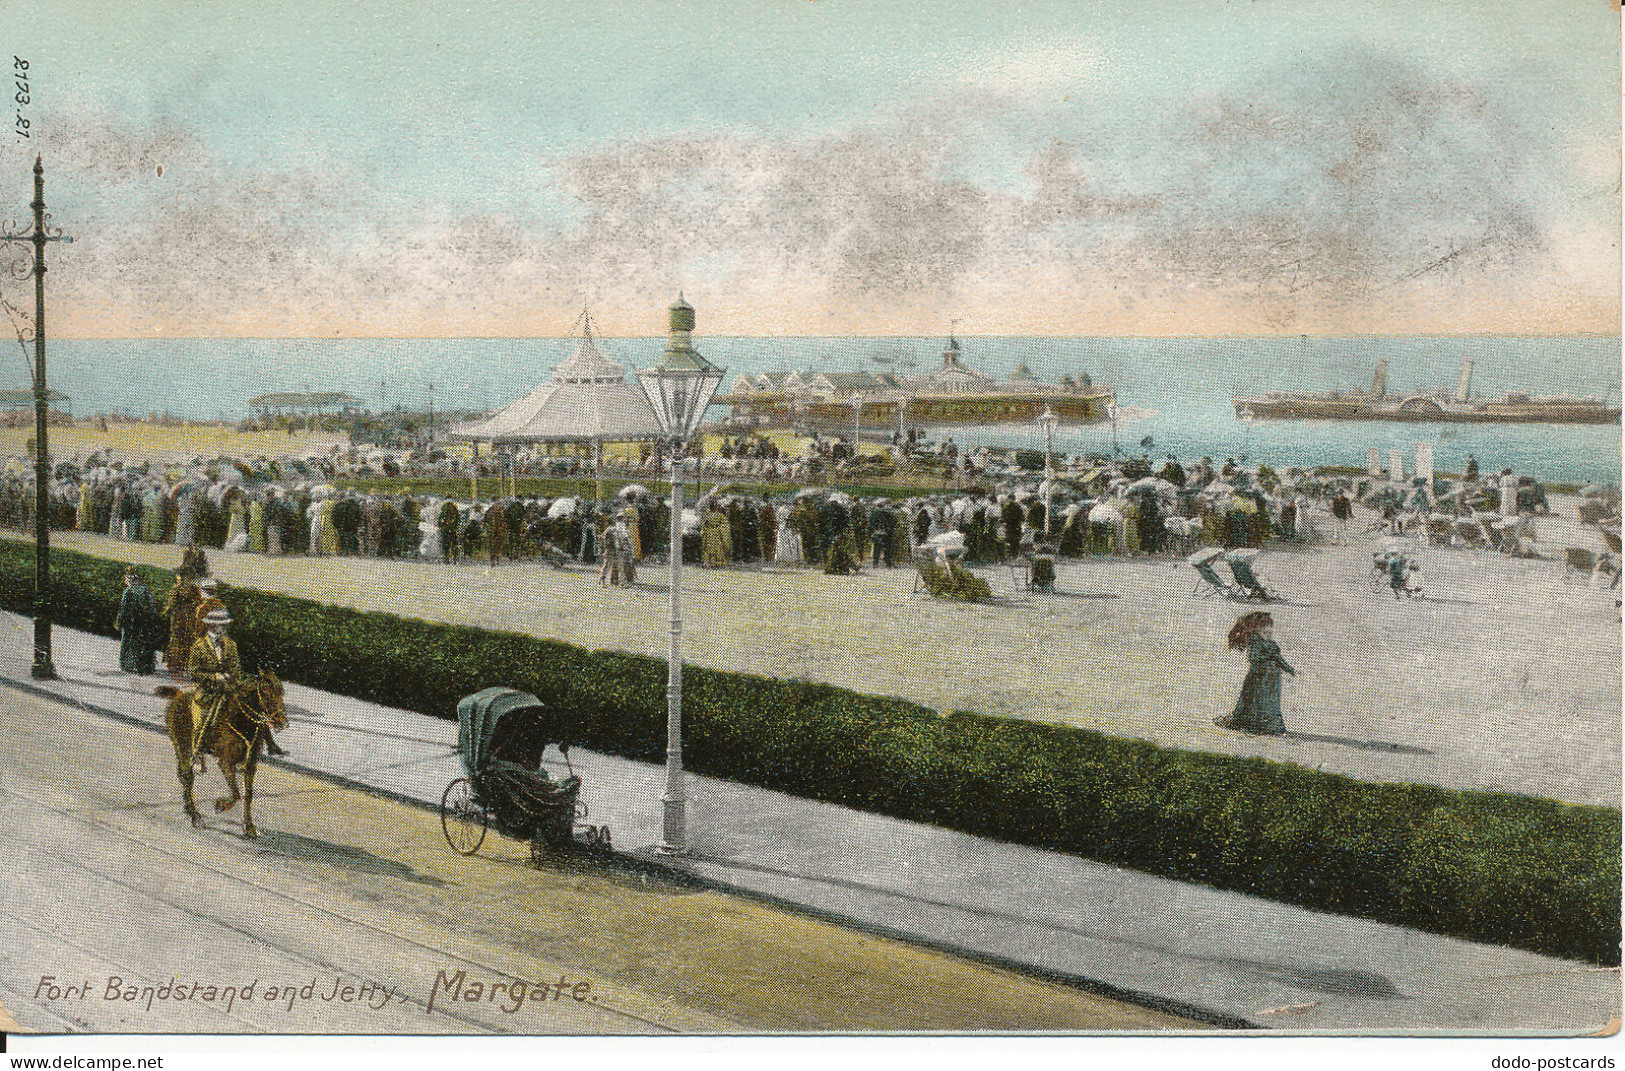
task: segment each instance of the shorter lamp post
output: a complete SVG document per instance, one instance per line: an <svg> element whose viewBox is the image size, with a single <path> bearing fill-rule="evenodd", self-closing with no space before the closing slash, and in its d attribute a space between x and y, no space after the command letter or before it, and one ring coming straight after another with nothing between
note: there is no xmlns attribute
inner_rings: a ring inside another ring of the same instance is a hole
<svg viewBox="0 0 1625 1071"><path fill-rule="evenodd" d="M865 396L861 391L854 393L852 400L854 412L854 432L852 446L851 462L855 464L858 457L862 415Z"/></svg>
<svg viewBox="0 0 1625 1071"><path fill-rule="evenodd" d="M671 452L670 594L670 639L667 692L668 740L662 833L658 851L670 855L687 851L681 739L681 696L682 684L680 582L682 553L683 455L725 373L694 350L687 337L693 326L693 310L680 300L672 309L672 337L658 365L638 373L639 382L651 405Z"/></svg>
<svg viewBox="0 0 1625 1071"><path fill-rule="evenodd" d="M1058 419L1051 407L1047 406L1037 420L1043 429L1045 437L1045 477L1046 489L1044 505L1045 509L1045 538L1053 531L1052 510L1054 496L1052 456L1053 435Z"/></svg>

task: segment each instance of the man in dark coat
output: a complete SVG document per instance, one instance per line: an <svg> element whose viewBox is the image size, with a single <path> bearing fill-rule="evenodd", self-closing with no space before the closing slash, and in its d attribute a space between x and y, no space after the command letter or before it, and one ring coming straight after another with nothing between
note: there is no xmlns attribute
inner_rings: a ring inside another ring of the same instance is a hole
<svg viewBox="0 0 1625 1071"><path fill-rule="evenodd" d="M1156 494L1143 495L1140 507L1140 537L1142 549L1149 553L1158 553L1162 548L1166 535L1160 500Z"/></svg>
<svg viewBox="0 0 1625 1071"><path fill-rule="evenodd" d="M669 542L670 509L662 504L650 505L646 501L640 504L637 511L638 545L644 556L648 556L655 547Z"/></svg>
<svg viewBox="0 0 1625 1071"><path fill-rule="evenodd" d="M1331 504L1331 512L1336 522L1337 537L1336 541L1340 543L1345 542L1348 525L1352 517L1352 502L1346 493L1340 489L1333 498Z"/></svg>
<svg viewBox="0 0 1625 1071"><path fill-rule="evenodd" d="M513 498L507 501L504 512L509 535L509 548L510 556L517 559L526 557L533 553L526 535L527 529L526 505L521 499Z"/></svg>
<svg viewBox="0 0 1625 1071"><path fill-rule="evenodd" d="M487 544L487 531L483 522L484 514L476 505L464 522L460 534L460 543L464 557L471 560L480 557L485 551Z"/></svg>
<svg viewBox="0 0 1625 1071"><path fill-rule="evenodd" d="M120 667L123 671L140 675L151 675L155 670L155 654L160 645L158 624L160 618L153 594L133 567L124 571L124 588L116 621L120 636Z"/></svg>
<svg viewBox="0 0 1625 1071"><path fill-rule="evenodd" d="M90 530L105 535L109 530L114 492L108 484L101 483L94 486L91 493L92 517L92 526Z"/></svg>
<svg viewBox="0 0 1625 1071"><path fill-rule="evenodd" d="M1014 558L1020 554L1024 516L1021 507L1011 495L1006 500L1001 509L1001 518L1004 528L1004 535L1009 557Z"/></svg>
<svg viewBox="0 0 1625 1071"><path fill-rule="evenodd" d="M445 561L450 562L457 560L458 535L461 529L461 513L455 502L447 501L441 504L436 520L441 538L441 546Z"/></svg>
<svg viewBox="0 0 1625 1071"><path fill-rule="evenodd" d="M855 556L859 566L869 555L868 543L870 536L868 506L861 500L854 500L848 512L848 530L855 548Z"/></svg>
<svg viewBox="0 0 1625 1071"><path fill-rule="evenodd" d="M811 497L805 497L798 500L792 511L790 520L802 539L804 559L809 563L817 564L822 561L820 542L820 510Z"/></svg>
<svg viewBox="0 0 1625 1071"><path fill-rule="evenodd" d="M379 504L377 555L383 558L399 558L405 551L410 540L403 539L403 535L409 536L416 533L415 522L408 532L401 513L391 501L383 500Z"/></svg>
<svg viewBox="0 0 1625 1071"><path fill-rule="evenodd" d="M742 561L757 561L764 557L761 540L760 517L754 503L747 500L738 503L740 514L740 526L742 541L736 548L736 559Z"/></svg>
<svg viewBox="0 0 1625 1071"><path fill-rule="evenodd" d="M120 485L119 490L123 491L119 506L119 538L129 540L136 539L143 506L142 497L132 488L127 488Z"/></svg>
<svg viewBox="0 0 1625 1071"><path fill-rule="evenodd" d="M488 505L483 516L485 536L490 548L490 560L494 562L512 556L506 512L506 499L500 499Z"/></svg>
<svg viewBox="0 0 1625 1071"><path fill-rule="evenodd" d="M359 550L358 532L363 518L361 505L352 497L343 497L333 504L331 517L333 525L338 537L340 555L356 555Z"/></svg>
<svg viewBox="0 0 1625 1071"><path fill-rule="evenodd" d="M831 549L839 538L845 533L848 521L848 514L844 507L830 497L820 504L817 511L818 523L817 538L819 553L818 561L826 562Z"/></svg>
<svg viewBox="0 0 1625 1071"><path fill-rule="evenodd" d="M193 517L193 543L218 548L224 543L225 526L220 521L221 512L207 489L195 492L191 497L195 503Z"/></svg>
<svg viewBox="0 0 1625 1071"><path fill-rule="evenodd" d="M896 516L890 509L878 508L871 513L869 520L869 529L872 546L872 566L879 567L884 560L885 566L890 567L894 564L893 549L893 536L897 520Z"/></svg>
<svg viewBox="0 0 1625 1071"><path fill-rule="evenodd" d="M733 499L720 508L727 521L729 545L729 562L741 560L744 547L743 510L738 499Z"/></svg>

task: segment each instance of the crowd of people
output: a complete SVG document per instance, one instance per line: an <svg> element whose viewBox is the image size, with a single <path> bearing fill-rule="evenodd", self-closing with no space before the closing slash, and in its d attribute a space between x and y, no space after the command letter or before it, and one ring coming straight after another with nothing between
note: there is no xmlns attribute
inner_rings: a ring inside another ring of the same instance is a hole
<svg viewBox="0 0 1625 1071"><path fill-rule="evenodd" d="M907 497L855 497L828 487L803 487L778 496L765 495L758 484L720 483L684 512L684 560L706 567L764 564L818 567L835 574L868 567L911 565L921 548L949 551L961 564L994 563L1036 552L1058 556L1184 554L1198 546L1260 547L1268 540L1310 538L1314 517L1330 519L1332 538L1342 538L1358 501L1396 524L1478 509L1501 485L1495 479L1397 486L1379 478L1324 478L1298 470L1203 459L1187 465L1172 457L1158 464L1143 458L1063 460L1053 477L1016 470L985 474L976 487ZM573 494L554 498L514 495L461 499L410 493L371 493L339 486L378 471L354 452L292 463L217 461L175 470L123 466L104 456L58 465L50 492L51 523L55 528L103 533L117 539L265 554L497 562L531 559L598 565L605 585L632 582L639 561L668 554L669 502L640 484L625 486L608 503ZM21 529L32 525L34 498L31 474L14 463L0 480L0 526ZM779 465L770 439L726 439L707 482L724 480L737 466ZM1538 508L1544 494L1527 480L1516 492L1519 508Z"/></svg>

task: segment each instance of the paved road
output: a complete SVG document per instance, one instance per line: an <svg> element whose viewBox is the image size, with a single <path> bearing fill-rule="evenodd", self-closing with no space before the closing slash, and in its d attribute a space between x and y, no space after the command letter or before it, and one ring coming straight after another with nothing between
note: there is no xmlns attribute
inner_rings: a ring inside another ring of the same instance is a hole
<svg viewBox="0 0 1625 1071"><path fill-rule="evenodd" d="M181 818L169 744L159 735L71 706L0 687L0 850L9 862L0 881L0 1000L25 1030L50 1033L621 1033L916 1029L1146 1030L1194 1027L1173 1017L683 885L622 864L589 865L575 859L532 870L524 846L494 837L473 860L448 853L434 814L277 768L262 769L255 813L262 837L246 841L236 815L210 816L206 830L195 831ZM213 772L200 782L203 807L220 782Z"/></svg>

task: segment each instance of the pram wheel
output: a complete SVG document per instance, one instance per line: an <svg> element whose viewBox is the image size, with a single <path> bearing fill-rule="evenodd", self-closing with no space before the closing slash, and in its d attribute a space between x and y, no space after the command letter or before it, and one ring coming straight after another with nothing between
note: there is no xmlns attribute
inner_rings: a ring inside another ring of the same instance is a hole
<svg viewBox="0 0 1625 1071"><path fill-rule="evenodd" d="M458 778L450 783L443 794L440 811L443 833L450 847L461 854L471 855L478 851L485 837L489 819L487 812L475 799L471 783L465 778Z"/></svg>

